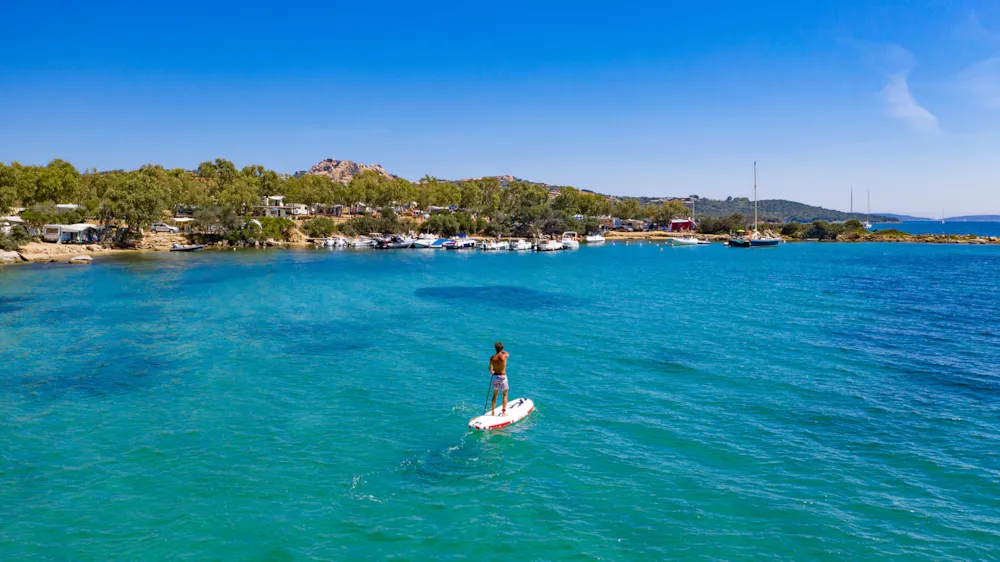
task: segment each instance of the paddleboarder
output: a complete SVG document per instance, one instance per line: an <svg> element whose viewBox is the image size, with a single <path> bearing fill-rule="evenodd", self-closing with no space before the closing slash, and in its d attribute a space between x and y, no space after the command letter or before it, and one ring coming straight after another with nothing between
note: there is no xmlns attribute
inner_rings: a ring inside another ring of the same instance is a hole
<svg viewBox="0 0 1000 562"><path fill-rule="evenodd" d="M492 376L493 397L492 402L491 411L495 411L498 392L502 390L502 411L501 415L505 415L508 399L508 393L509 387L507 379L506 366L509 355L503 348L502 342L495 342L495 355L490 358L489 365L489 371Z"/></svg>

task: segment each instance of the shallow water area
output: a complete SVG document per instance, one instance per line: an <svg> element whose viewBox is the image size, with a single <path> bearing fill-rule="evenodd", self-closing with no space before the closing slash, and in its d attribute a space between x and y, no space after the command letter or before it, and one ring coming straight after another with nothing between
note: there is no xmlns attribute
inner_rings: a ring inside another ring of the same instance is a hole
<svg viewBox="0 0 1000 562"><path fill-rule="evenodd" d="M0 559L192 558L420 558L642 559L713 558L851 559L865 557L950 560L994 558L1000 547L1000 377L1000 247L915 244L790 244L754 250L612 243L552 253L328 250L169 253L97 258L89 268L52 264L0 268L0 434ZM481 412L489 381L486 365L497 339L509 350L511 397L529 396L538 410L500 432L472 432L466 423Z"/></svg>

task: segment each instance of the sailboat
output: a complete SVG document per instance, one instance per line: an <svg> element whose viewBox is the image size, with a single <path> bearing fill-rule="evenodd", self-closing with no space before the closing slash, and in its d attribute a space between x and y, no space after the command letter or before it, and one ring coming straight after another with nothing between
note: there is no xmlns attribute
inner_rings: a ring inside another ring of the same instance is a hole
<svg viewBox="0 0 1000 562"><path fill-rule="evenodd" d="M862 225L865 230L871 230L872 228L870 209L870 190L868 190L867 195L867 216L866 220Z"/></svg>
<svg viewBox="0 0 1000 562"><path fill-rule="evenodd" d="M780 238L763 237L758 230L758 210L757 187L757 183L756 162L754 162L754 229L749 241L750 247L763 247L776 246L781 242Z"/></svg>

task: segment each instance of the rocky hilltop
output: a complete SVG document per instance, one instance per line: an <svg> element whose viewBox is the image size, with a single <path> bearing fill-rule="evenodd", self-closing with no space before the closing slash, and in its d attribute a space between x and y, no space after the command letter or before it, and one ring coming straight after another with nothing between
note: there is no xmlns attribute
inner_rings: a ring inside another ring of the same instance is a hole
<svg viewBox="0 0 1000 562"><path fill-rule="evenodd" d="M300 171L295 174L296 178L305 175L324 175L329 177L334 181L346 184L356 175L369 170L374 171L387 178L394 179L398 177L389 173L380 165L359 164L348 160L339 160L328 158L314 165L307 171Z"/></svg>

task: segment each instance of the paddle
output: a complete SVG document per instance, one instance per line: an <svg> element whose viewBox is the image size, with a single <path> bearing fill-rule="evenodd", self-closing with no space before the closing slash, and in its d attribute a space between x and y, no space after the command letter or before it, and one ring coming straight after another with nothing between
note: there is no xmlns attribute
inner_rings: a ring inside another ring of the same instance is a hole
<svg viewBox="0 0 1000 562"><path fill-rule="evenodd" d="M487 394L486 396L486 400L484 404L484 414L485 414L489 405L490 401L490 393L493 389L492 388L492 383L493 375L491 372L490 376Z"/></svg>

